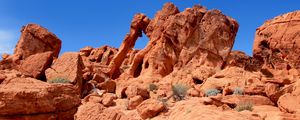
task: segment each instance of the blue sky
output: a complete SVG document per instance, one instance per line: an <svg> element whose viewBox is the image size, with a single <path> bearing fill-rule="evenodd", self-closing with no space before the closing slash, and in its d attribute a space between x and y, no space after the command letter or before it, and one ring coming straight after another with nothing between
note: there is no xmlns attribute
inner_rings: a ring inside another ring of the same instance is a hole
<svg viewBox="0 0 300 120"><path fill-rule="evenodd" d="M103 45L109 45L117 48L122 42L125 35L129 30L131 20L135 13L143 13L152 18L157 11L161 9L164 3L169 1L174 3L181 11L188 7L191 7L195 4L200 4L207 7L209 9L219 9L226 15L230 16L238 21L240 25L233 50L240 50L245 52L249 55L252 55L252 46L256 28L263 24L264 21L284 13L300 10L300 0L217 0L111 0L107 1L99 0L0 0L0 54L4 52L8 53L12 53L16 43L20 35L20 28L28 23L38 23L57 35L63 42L61 53L68 51L79 51L79 49L86 46L99 47ZM144 37L138 40L134 48L143 48L148 41L148 38Z"/></svg>

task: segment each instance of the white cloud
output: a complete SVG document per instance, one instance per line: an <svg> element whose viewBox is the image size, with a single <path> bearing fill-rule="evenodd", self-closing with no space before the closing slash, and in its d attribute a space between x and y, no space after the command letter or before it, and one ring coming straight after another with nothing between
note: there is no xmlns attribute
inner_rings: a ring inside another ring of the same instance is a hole
<svg viewBox="0 0 300 120"><path fill-rule="evenodd" d="M0 55L4 53L12 54L16 43L18 38L18 34L15 32L11 30L8 30L0 29Z"/></svg>

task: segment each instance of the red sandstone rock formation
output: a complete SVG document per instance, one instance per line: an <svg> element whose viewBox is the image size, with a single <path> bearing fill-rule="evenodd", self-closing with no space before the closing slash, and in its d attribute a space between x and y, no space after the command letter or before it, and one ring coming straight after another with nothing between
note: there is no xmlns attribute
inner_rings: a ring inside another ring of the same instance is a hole
<svg viewBox="0 0 300 120"><path fill-rule="evenodd" d="M290 91L287 91L286 89L285 93L282 93L277 102L278 106L282 111L290 113L295 113L299 114L300 112L300 101L299 103L300 99L300 81L296 81L298 82L292 84L289 88L291 88Z"/></svg>
<svg viewBox="0 0 300 120"><path fill-rule="evenodd" d="M39 53L32 55L27 58L20 64L19 71L20 71L26 75L30 76L34 78L40 79L44 79L45 77L45 70L51 66L53 58L53 52L49 51L50 52Z"/></svg>
<svg viewBox="0 0 300 120"><path fill-rule="evenodd" d="M129 31L119 49L106 46L98 48L86 47L77 52L65 53L58 58L61 42L54 34L36 24L29 24L22 29L22 34L13 55L4 54L0 63L0 119L52 119L67 120L71 119L82 120L114 120L167 119L171 120L194 119L240 119L259 120L268 119L272 120L291 119L300 119L299 109L300 105L299 62L297 54L300 48L297 43L299 39L299 11L283 15L268 21L257 30L253 51L253 58L240 51L231 51L237 31L239 26L236 21L217 10L208 10L200 5L196 5L181 12L171 3L166 3L162 10L158 12L152 20L143 14L134 15ZM142 35L142 31L151 39L143 50L133 50L134 45L138 37ZM55 83L48 83L54 79L60 79ZM240 108L243 112L237 112ZM212 94L208 91L217 93Z"/></svg>
<svg viewBox="0 0 300 120"><path fill-rule="evenodd" d="M14 52L14 56L22 60L34 54L39 53L50 51L52 51L54 57L58 57L61 47L61 42L54 34L50 32L46 29L36 24L29 24L25 26L24 26L21 31L22 33L20 40L18 42Z"/></svg>
<svg viewBox="0 0 300 120"><path fill-rule="evenodd" d="M80 50L80 54L83 60L83 61L85 68L83 72L87 74L86 75L84 78L86 81L91 80L93 75L96 74L103 74L103 73L107 74L106 77L113 77L109 75L112 65L110 68L109 65L113 63L113 60L115 56L118 52L118 49L107 46L103 46L99 48L86 47ZM113 72L114 76L118 76L126 70L128 69L133 60L133 58L138 51L139 50L128 49L128 51L125 55L125 58L120 61L118 61L122 64ZM115 66L114 70L116 68Z"/></svg>
<svg viewBox="0 0 300 120"><path fill-rule="evenodd" d="M184 66L194 59L198 59L199 64L214 67L221 67L229 54L233 45L235 36L238 28L238 25L236 21L224 15L219 11L216 10L208 11L203 7L197 5L182 12L180 12L176 6L170 3L164 5L162 10L158 12L153 20L147 25L146 33L150 40L147 46L136 54L128 73L134 77L138 77L140 75L158 75L163 77L172 72L175 66Z"/></svg>
<svg viewBox="0 0 300 120"><path fill-rule="evenodd" d="M83 85L82 78L83 74L82 71L84 67L83 64L81 57L78 53L66 52L68 53L65 53L54 62L51 67L46 70L45 72L47 81L49 81L57 79L63 79L67 80L71 83L75 85L76 85L78 93L81 93L82 91L82 83Z"/></svg>
<svg viewBox="0 0 300 120"><path fill-rule="evenodd" d="M127 54L134 46L137 39L142 36L142 32L145 31L150 21L150 19L146 16L143 14L136 14L133 19L130 28L130 33L127 35L126 35L124 40L122 44L119 49L118 53L115 55L113 59L109 65L110 70L109 73L110 77L113 78L117 78L113 75L117 74L115 72L119 69Z"/></svg>
<svg viewBox="0 0 300 120"><path fill-rule="evenodd" d="M165 107L162 102L161 102L157 100L149 99L143 102L138 106L137 105L137 110L139 114L141 117L141 118L145 119L154 117L155 116L159 113L165 109Z"/></svg>
<svg viewBox="0 0 300 120"><path fill-rule="evenodd" d="M53 33L49 32L47 29L42 27L42 26L35 24L29 24L25 26L24 26L21 31L22 33L14 51L14 54L10 56L6 54L2 55L3 60L1 61L0 62L0 69L18 69L21 61L24 60L30 56L35 54L48 52L52 52L52 56L57 58L61 48L61 43L60 39L56 37ZM38 70L42 73L35 73L34 77L38 77L37 78L41 77L40 74L43 76L44 72L43 74L45 68L36 68L42 70ZM52 58L48 57L49 58L45 58L48 64L52 62ZM22 70L20 71L29 72L31 72L27 70L30 68L21 68ZM49 67L46 65L44 66L40 66L43 67ZM25 67L24 64L20 67ZM44 63L39 63L42 64L46 64ZM29 59L33 59L32 57ZM37 59L39 58L34 58ZM28 58L27 61L28 63Z"/></svg>
<svg viewBox="0 0 300 120"><path fill-rule="evenodd" d="M72 119L73 115L77 108L80 104L80 100L79 96L76 92L74 87L70 84L62 85L64 84L51 84L47 83L31 78L14 78L16 79L6 80L0 84L0 97L1 95L0 102L1 102L0 109L0 119L40 119L38 118L57 119L61 120L68 119Z"/></svg>
<svg viewBox="0 0 300 120"><path fill-rule="evenodd" d="M299 29L300 23L300 12L296 11L279 16L271 20L266 21L262 26L257 29L253 47L253 57L258 59L268 68L280 70L289 70L293 68L298 69L300 68L299 54L298 56L300 45Z"/></svg>

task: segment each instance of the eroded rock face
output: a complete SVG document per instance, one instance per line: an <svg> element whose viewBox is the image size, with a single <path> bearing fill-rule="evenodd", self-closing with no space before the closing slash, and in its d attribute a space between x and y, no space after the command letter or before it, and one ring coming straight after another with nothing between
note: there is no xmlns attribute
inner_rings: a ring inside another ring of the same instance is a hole
<svg viewBox="0 0 300 120"><path fill-rule="evenodd" d="M14 56L22 60L34 54L39 53L50 51L52 51L54 57L58 57L61 47L61 43L60 39L56 37L53 33L50 32L46 29L39 25L35 24L29 24L25 26L21 29L22 34L17 44L14 52Z"/></svg>
<svg viewBox="0 0 300 120"><path fill-rule="evenodd" d="M137 38L142 36L142 32L146 30L146 28L148 25L150 21L150 19L146 16L143 14L136 14L133 19L130 28L130 33L127 35L126 36L121 46L120 47L118 52L114 57L112 61L109 66L110 68L110 69L109 73L112 78L116 78L114 75L116 71L117 70L119 69L128 52L133 48L137 39Z"/></svg>
<svg viewBox="0 0 300 120"><path fill-rule="evenodd" d="M109 65L109 64L111 61L113 57L117 52L118 50L115 48L114 48L107 46L103 46L99 48L94 48L86 47L80 50L81 55L84 56L88 57L88 60L91 62L95 62L100 63L104 65Z"/></svg>
<svg viewBox="0 0 300 120"><path fill-rule="evenodd" d="M189 8L182 12L180 12L176 6L170 3L166 3L161 11L158 12L153 20L149 24L146 30L146 34L151 39L147 46L142 50L137 53L129 70L129 74L135 77L142 75L156 75L164 77L173 71L175 65L176 66L180 67L185 65L194 59L197 59L198 64L214 67L221 67L231 50L238 27L237 22L231 18L227 17L217 10L206 11L204 7L197 5L192 8Z"/></svg>
<svg viewBox="0 0 300 120"><path fill-rule="evenodd" d="M267 83L266 89L266 93L269 98L275 103L277 103L281 111L292 113L299 113L299 98L299 94L295 93L297 90L299 75L300 63L299 59L300 43L300 20L300 11L295 11L279 16L278 16L271 20L266 21L262 26L257 29L254 43L253 48L253 57L257 60L259 60L262 65L262 69L261 72L265 75L262 79L263 82Z"/></svg>
<svg viewBox="0 0 300 120"><path fill-rule="evenodd" d="M266 22L260 27L257 29L254 43L253 48L253 57L259 60L263 63L265 67L280 70L288 70L292 68L300 69L299 50L300 52L300 38L299 34L300 26L300 11L296 11L279 16L273 19Z"/></svg>
<svg viewBox="0 0 300 120"><path fill-rule="evenodd" d="M84 67L81 56L80 57L79 53L72 52L68 52L66 53L65 53L52 64L51 68L48 68L45 72L47 80L48 81L50 81L56 79L65 79L69 81L73 84L77 86L78 90L76 91L81 92L82 86L82 78L83 74L82 71Z"/></svg>
<svg viewBox="0 0 300 120"><path fill-rule="evenodd" d="M1 94L0 103L0 118L5 118L9 119L12 118L17 119L18 117L22 118L27 116L31 116L30 119L37 119L34 117L39 117L43 116L48 119L50 118L59 119L72 119L74 114L75 114L76 110L80 103L80 99L78 94L76 92L74 87L70 84L51 84L44 82L31 78L15 78L10 80L6 80L0 84L0 96Z"/></svg>
<svg viewBox="0 0 300 120"><path fill-rule="evenodd" d="M257 86L261 86L264 88L264 84L264 83L260 81L261 76L262 75L258 73L254 73L244 70L243 68L237 67L231 67L227 68L217 72L216 74L209 78L201 85L200 89L204 94L207 90L212 89L220 89L218 90L230 89L231 92L228 92L232 94L234 90L238 88L245 89L245 91L243 92L250 93L259 93L264 92L264 89L263 89L260 90L261 92L258 91L256 92L252 90L247 90L246 88L254 87ZM223 93L226 95L228 94Z"/></svg>
<svg viewBox="0 0 300 120"><path fill-rule="evenodd" d="M244 53L245 52L235 50L233 51L231 51L226 61L225 65L223 65L223 68L230 67L238 67L243 68L248 71L252 71L253 72L261 70L262 66L261 61L259 61L259 60L249 56Z"/></svg>
<svg viewBox="0 0 300 120"><path fill-rule="evenodd" d="M110 64L114 64L112 63L117 61L114 59L117 54L120 55L119 50L115 48L108 46L103 46L99 48L85 47L80 50L80 54L83 60L84 66L85 66L84 73L89 73L90 75L90 77L86 78L85 79L86 81L91 80L91 75L92 76L96 74L105 74L106 78L110 77L115 79L117 77L122 73L128 69L130 64L131 64L135 55L139 50L129 49L128 49L126 54L125 52L125 58L121 60L118 60L119 63L117 64L121 63L121 64L118 69L114 68L112 69L115 69L114 72L109 72L113 70L111 69L114 65L109 66ZM114 76L110 76L110 74L112 75ZM123 55L124 52L122 52Z"/></svg>
<svg viewBox="0 0 300 120"><path fill-rule="evenodd" d="M238 51L231 51L226 62L226 67L230 67L233 66L238 67L245 68L249 62L251 58L251 57L246 55L244 52Z"/></svg>
<svg viewBox="0 0 300 120"><path fill-rule="evenodd" d="M49 52L39 53L32 55L27 58L23 61L22 62L19 68L19 72L20 71L25 74L25 75L30 76L34 78L41 79L45 79L45 70L51 66L53 58L52 53L50 50Z"/></svg>

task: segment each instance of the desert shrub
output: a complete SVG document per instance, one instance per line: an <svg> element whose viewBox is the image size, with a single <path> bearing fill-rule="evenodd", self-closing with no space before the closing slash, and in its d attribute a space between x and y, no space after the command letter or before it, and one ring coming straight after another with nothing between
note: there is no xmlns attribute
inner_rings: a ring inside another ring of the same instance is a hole
<svg viewBox="0 0 300 120"><path fill-rule="evenodd" d="M184 85L180 84L175 84L177 85L172 85L173 96L175 99L175 100L179 101L184 99L187 93L188 87Z"/></svg>
<svg viewBox="0 0 300 120"><path fill-rule="evenodd" d="M158 89L158 86L152 83L150 84L149 85L149 89L150 91L154 91Z"/></svg>
<svg viewBox="0 0 300 120"><path fill-rule="evenodd" d="M55 78L51 80L50 79L49 83L70 83L70 81L64 78Z"/></svg>
<svg viewBox="0 0 300 120"><path fill-rule="evenodd" d="M233 94L236 95L244 95L244 89L240 88L241 87L236 87L235 89L234 87Z"/></svg>
<svg viewBox="0 0 300 120"><path fill-rule="evenodd" d="M253 104L250 102L241 102L243 103L239 103L235 108L235 110L239 112L242 111L247 110L252 111L253 110L252 106L253 108Z"/></svg>
<svg viewBox="0 0 300 120"><path fill-rule="evenodd" d="M216 89L208 89L208 91L207 89L205 93L206 97L212 96L215 96L220 93L220 90Z"/></svg>

